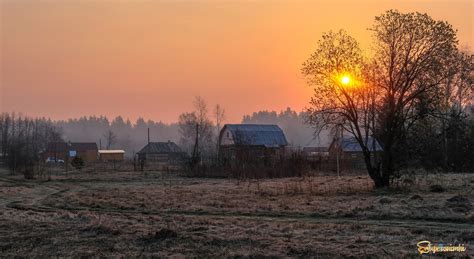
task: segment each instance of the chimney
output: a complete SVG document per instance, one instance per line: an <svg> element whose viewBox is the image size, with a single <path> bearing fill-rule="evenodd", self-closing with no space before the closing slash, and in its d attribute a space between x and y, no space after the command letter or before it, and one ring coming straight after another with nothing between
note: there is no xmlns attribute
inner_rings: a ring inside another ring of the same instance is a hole
<svg viewBox="0 0 474 259"><path fill-rule="evenodd" d="M148 145L150 142L150 130L148 127Z"/></svg>

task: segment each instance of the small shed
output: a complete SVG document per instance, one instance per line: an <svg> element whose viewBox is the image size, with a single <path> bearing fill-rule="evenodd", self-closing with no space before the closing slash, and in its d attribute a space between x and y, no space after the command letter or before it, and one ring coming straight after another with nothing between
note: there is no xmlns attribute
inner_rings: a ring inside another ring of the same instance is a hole
<svg viewBox="0 0 474 259"><path fill-rule="evenodd" d="M99 155L99 160L103 162L119 162L124 160L124 156L125 152L124 150L100 150L98 151Z"/></svg>
<svg viewBox="0 0 474 259"><path fill-rule="evenodd" d="M366 169L363 153L360 145L354 137L343 137L338 139L334 139L329 148L329 152L332 159L336 159L338 154L344 166L353 169ZM367 145L371 153L373 159L380 159L380 154L383 150L382 148L376 139L370 136L367 140Z"/></svg>
<svg viewBox="0 0 474 259"><path fill-rule="evenodd" d="M171 141L165 142L150 142L137 153L138 159L141 161L156 163L167 165L176 165L180 163L185 155L185 153L180 149L178 145Z"/></svg>
<svg viewBox="0 0 474 259"><path fill-rule="evenodd" d="M258 124L225 124L219 135L219 156L224 162L261 161L267 161L284 155L285 148L288 144L284 133L280 127L276 125Z"/></svg>

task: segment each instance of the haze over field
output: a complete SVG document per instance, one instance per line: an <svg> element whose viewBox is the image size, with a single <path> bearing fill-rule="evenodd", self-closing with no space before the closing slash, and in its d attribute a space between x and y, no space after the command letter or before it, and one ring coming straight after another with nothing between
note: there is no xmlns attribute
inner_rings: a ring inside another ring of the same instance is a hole
<svg viewBox="0 0 474 259"><path fill-rule="evenodd" d="M120 115L133 121L140 116L157 121L176 122L179 114L192 108L192 99L199 94L211 104L219 103L227 109L228 122L241 122L243 115L262 110L285 110L288 106L299 112L307 105L312 92L311 88L305 85L299 70L303 61L309 56L324 31L344 29L360 41L363 48L368 49L371 34L367 29L372 23L375 16L395 6L402 12L416 11L429 13L433 18L447 21L457 29L460 45L472 49L473 41L473 1L338 1L229 1L31 1L1 0L1 44L0 111L15 111L34 116L44 116L59 119L89 115L105 115L111 118Z"/></svg>

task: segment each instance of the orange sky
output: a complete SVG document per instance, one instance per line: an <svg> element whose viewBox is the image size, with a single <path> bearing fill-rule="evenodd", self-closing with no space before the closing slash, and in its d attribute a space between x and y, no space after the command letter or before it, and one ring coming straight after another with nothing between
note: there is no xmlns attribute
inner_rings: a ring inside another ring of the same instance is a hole
<svg viewBox="0 0 474 259"><path fill-rule="evenodd" d="M371 34L366 30L372 23L374 17L391 8L406 11L426 12L436 19L448 20L457 30L461 45L473 49L473 5L471 0L455 1L408 0L404 1L243 1L210 0L206 1L78 0L1 0L1 44L0 111L15 111L34 116L45 116L57 119L90 115L124 116L135 120L139 115L148 119L175 122L180 113L191 110L194 96L201 95L212 105L218 103L225 107L229 122L239 122L243 114L263 109L280 110L289 107L300 111L306 106L311 95L311 89L305 85L299 72L302 62L310 55L323 31L345 29L358 39L364 48L369 46Z"/></svg>

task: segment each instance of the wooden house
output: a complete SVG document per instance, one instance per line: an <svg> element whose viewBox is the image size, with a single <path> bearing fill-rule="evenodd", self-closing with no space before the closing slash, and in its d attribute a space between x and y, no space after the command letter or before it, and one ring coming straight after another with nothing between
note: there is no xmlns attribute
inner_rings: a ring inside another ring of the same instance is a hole
<svg viewBox="0 0 474 259"><path fill-rule="evenodd" d="M69 150L70 156L74 156L74 152L76 157L77 156L83 159L85 163L91 163L97 161L98 157L98 148L96 143L94 142L78 142L74 143L70 143Z"/></svg>
<svg viewBox="0 0 474 259"><path fill-rule="evenodd" d="M93 142L52 142L48 144L48 145L46 150L42 153L43 160L44 159L50 158L54 160L56 159L60 160L69 161L74 157L78 157L82 158L85 163L91 163L97 161L98 157L98 151L97 144Z"/></svg>
<svg viewBox="0 0 474 259"><path fill-rule="evenodd" d="M185 154L173 141L169 141L167 142L150 142L137 153L138 159L140 161L146 161L146 163L156 163L164 165L176 165L182 162L183 157L184 158Z"/></svg>
<svg viewBox="0 0 474 259"><path fill-rule="evenodd" d="M253 162L257 163L262 162L270 162L274 159L281 158L285 152L285 148L288 144L285 135L280 127L276 125L254 124L226 124L219 133L219 157L225 164L232 163Z"/></svg>
<svg viewBox="0 0 474 259"><path fill-rule="evenodd" d="M366 168L364 157L361 146L354 137L342 137L340 138L335 138L332 142L329 148L329 154L332 160L340 159L339 160L342 169L348 169L365 170ZM371 153L372 159L380 161L381 156L382 148L376 139L369 137L367 140L367 145Z"/></svg>
<svg viewBox="0 0 474 259"><path fill-rule="evenodd" d="M69 157L69 144L65 142L49 142L46 149L43 153L42 151L41 156L44 161L45 160L49 158L51 160L61 160L66 161Z"/></svg>

